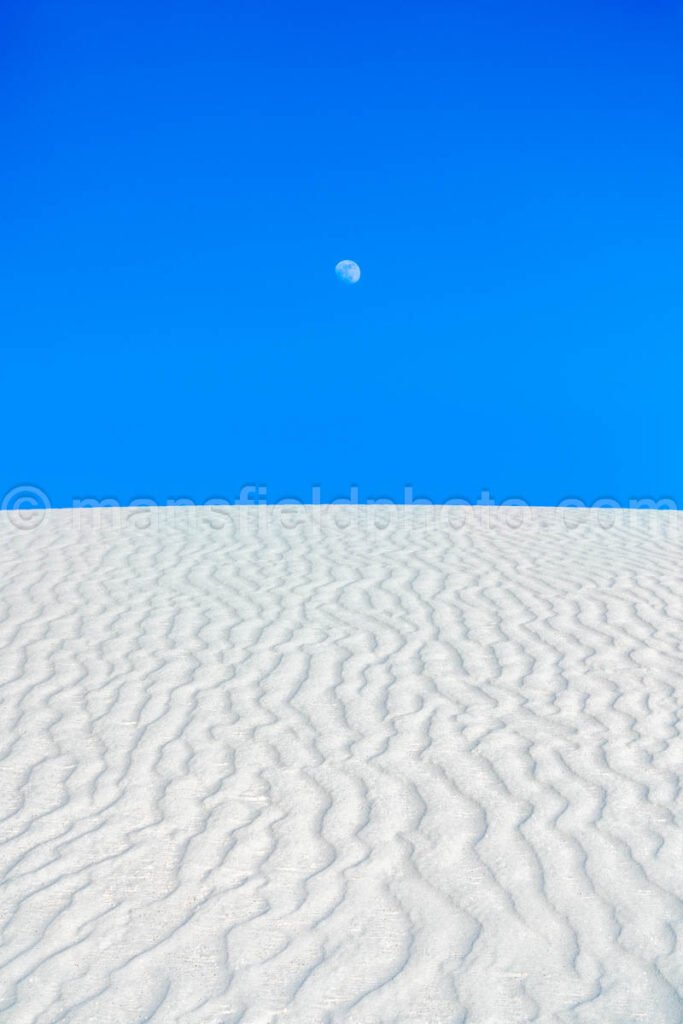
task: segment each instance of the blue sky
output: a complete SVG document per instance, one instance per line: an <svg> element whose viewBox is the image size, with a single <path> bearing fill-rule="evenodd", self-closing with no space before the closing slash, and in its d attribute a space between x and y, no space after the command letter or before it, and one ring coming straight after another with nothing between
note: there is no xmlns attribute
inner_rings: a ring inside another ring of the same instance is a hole
<svg viewBox="0 0 683 1024"><path fill-rule="evenodd" d="M0 117L2 122L0 291L4 422L0 491L26 482L42 488L56 506L79 497L232 498L247 481L266 485L269 498L306 497L317 483L328 500L358 485L361 497L400 496L406 483L435 501L481 493L551 505L567 497L671 497L683 504L680 403L683 321L683 8L669 1L548 4L497 0L397 2L172 2L7 0L0 9ZM337 281L333 266L344 257L360 262L363 278L352 288Z"/></svg>

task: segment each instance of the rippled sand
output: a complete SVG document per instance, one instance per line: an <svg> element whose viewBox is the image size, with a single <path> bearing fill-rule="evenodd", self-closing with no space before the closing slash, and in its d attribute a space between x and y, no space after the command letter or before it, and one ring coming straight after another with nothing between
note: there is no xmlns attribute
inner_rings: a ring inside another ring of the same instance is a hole
<svg viewBox="0 0 683 1024"><path fill-rule="evenodd" d="M181 1022L189 1024L527 1024L679 1024L683 1019L681 712L683 689L683 514L531 510L520 524L514 510L406 509L370 514L367 509L270 509L49 512L35 529L17 529L6 514L0 521L2 570L0 622L0 1018L14 1024Z"/></svg>

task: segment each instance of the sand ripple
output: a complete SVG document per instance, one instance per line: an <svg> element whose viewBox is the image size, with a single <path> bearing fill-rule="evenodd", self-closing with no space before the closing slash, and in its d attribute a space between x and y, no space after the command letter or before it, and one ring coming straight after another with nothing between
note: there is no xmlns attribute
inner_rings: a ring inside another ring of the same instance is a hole
<svg viewBox="0 0 683 1024"><path fill-rule="evenodd" d="M172 1024L637 1024L679 1024L683 1019L682 867L683 515L534 510L518 528L498 510L446 520L438 510L416 508L392 516L384 529L359 510L165 510L154 515L51 512L33 533L0 519L0 935L0 1019L17 1024Z"/></svg>

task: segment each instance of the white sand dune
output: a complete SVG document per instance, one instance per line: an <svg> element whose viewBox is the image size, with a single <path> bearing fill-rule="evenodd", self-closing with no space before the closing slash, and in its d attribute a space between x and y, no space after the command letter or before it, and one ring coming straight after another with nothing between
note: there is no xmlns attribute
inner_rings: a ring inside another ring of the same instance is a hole
<svg viewBox="0 0 683 1024"><path fill-rule="evenodd" d="M380 524L367 509L257 509L49 512L33 531L1 519L2 599L0 630L0 1019L16 1024L182 1022L189 1024L527 1024L679 1024L683 1019L683 878L681 698L683 694L683 516L676 513L530 510L522 524L506 510L396 509Z"/></svg>

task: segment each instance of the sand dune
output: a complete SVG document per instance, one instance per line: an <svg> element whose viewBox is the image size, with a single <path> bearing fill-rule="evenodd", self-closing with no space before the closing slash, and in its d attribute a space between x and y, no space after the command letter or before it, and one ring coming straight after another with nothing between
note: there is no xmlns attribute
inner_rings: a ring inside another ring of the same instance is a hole
<svg viewBox="0 0 683 1024"><path fill-rule="evenodd" d="M16 1024L182 1022L189 1024L551 1024L679 1024L683 1019L683 878L681 698L683 694L683 514L531 510L522 522L509 510L388 509L385 520L366 509L252 509L50 512L33 531L1 519L2 601L0 628L0 1018Z"/></svg>

